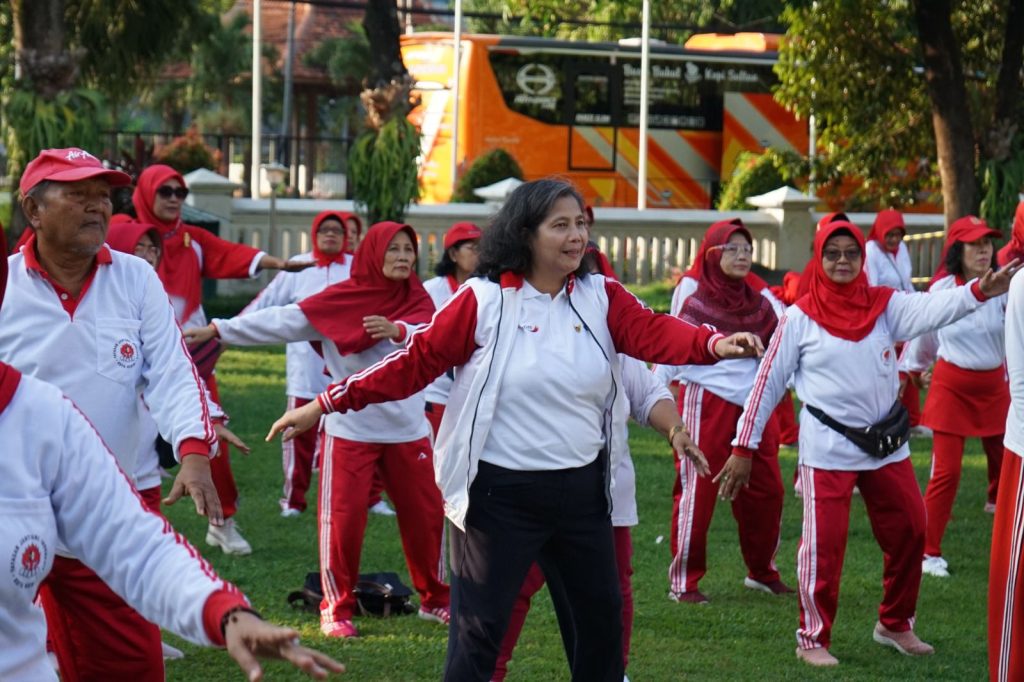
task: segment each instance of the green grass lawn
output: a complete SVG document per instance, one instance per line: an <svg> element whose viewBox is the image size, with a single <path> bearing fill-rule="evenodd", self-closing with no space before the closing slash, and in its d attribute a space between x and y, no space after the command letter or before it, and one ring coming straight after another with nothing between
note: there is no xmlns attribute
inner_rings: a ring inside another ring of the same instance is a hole
<svg viewBox="0 0 1024 682"><path fill-rule="evenodd" d="M636 614L629 676L633 681L830 679L851 680L980 680L986 676L986 588L991 516L984 514L985 465L979 442L970 441L961 491L944 547L953 575L946 581L925 576L920 598L917 631L939 651L928 659L909 659L872 642L871 633L881 592L881 557L858 497L854 502L833 651L842 663L838 669L821 672L797 663L794 656L797 603L795 596L773 597L743 589L744 570L731 512L720 502L709 539L709 572L701 587L713 602L706 606L678 605L667 600L668 533L674 471L668 447L656 433L634 426L630 443L636 465L641 524L634 529ZM250 557L232 558L204 546L205 523L195 515L188 499L167 510L172 523L200 547L224 577L238 584L265 617L300 629L304 640L346 663L351 680L439 680L447 641L445 629L413 617L356 620L363 637L353 641L327 640L319 635L317 616L291 610L285 602L286 593L301 586L305 572L318 568L314 513L291 519L279 518L277 502L281 485L280 446L261 441L269 425L284 408L283 384L284 356L279 350L230 351L220 360L218 373L232 428L255 448L251 456L234 455L234 470L243 498L237 520L255 549ZM510 667L509 681L568 679L557 626L546 592L539 593ZM394 570L408 580L394 519L370 515L362 560L362 571ZM243 678L224 652L199 648L169 636L188 656L167 666L169 680L227 680ZM795 586L795 553L800 530L801 507L788 485L778 563L784 579ZM914 461L921 484L927 480L930 441L914 440ZM267 666L269 680L304 679L301 675L273 662ZM790 481L797 457L794 450L781 451L784 480Z"/></svg>

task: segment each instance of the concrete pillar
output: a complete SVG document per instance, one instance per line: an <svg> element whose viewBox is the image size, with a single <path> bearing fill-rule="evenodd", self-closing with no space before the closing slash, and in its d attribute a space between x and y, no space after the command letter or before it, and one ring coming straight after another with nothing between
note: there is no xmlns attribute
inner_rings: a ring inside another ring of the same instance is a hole
<svg viewBox="0 0 1024 682"><path fill-rule="evenodd" d="M746 198L747 203L756 207L758 211L771 217L779 225L776 252L776 269L801 271L809 258L815 232L815 221L811 211L819 202L818 198L804 194L789 186L785 186L764 194Z"/></svg>
<svg viewBox="0 0 1024 682"><path fill-rule="evenodd" d="M217 216L222 219L222 236L225 228L232 222L232 204L234 192L243 186L234 182L225 177L207 169L198 169L184 176L185 180L190 192L186 201L191 206Z"/></svg>

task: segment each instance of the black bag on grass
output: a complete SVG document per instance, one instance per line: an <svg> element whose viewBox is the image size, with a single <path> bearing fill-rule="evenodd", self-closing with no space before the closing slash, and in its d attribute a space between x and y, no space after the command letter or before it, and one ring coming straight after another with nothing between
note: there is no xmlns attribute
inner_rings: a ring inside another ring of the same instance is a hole
<svg viewBox="0 0 1024 682"><path fill-rule="evenodd" d="M402 583L397 574L390 572L368 574L361 574L354 590L358 608L360 615L384 617L391 615L404 615L416 612L416 606L411 603L412 590ZM311 572L306 575L305 582L301 590L291 592L286 599L293 608L299 608L314 613L318 613L323 594L320 572Z"/></svg>

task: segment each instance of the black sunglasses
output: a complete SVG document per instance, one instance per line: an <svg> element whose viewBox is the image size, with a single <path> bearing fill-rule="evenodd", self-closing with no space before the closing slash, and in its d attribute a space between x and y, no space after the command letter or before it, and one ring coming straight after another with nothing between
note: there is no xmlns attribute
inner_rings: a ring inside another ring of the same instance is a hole
<svg viewBox="0 0 1024 682"><path fill-rule="evenodd" d="M161 186L156 191L157 195L164 199L169 199L174 196L183 201L189 194L189 189L184 187Z"/></svg>

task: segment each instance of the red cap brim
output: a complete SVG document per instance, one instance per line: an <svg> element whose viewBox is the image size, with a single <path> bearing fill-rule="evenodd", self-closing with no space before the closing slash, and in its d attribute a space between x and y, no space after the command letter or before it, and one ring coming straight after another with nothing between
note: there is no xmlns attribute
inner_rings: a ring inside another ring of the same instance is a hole
<svg viewBox="0 0 1024 682"><path fill-rule="evenodd" d="M73 182L93 178L101 177L109 182L111 186L116 187L131 185L131 177L127 174L118 170L92 167L79 167L56 172L49 174L45 177L39 179L39 181Z"/></svg>

